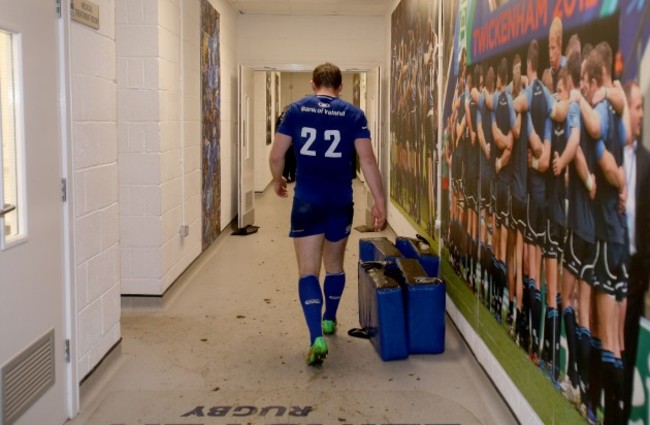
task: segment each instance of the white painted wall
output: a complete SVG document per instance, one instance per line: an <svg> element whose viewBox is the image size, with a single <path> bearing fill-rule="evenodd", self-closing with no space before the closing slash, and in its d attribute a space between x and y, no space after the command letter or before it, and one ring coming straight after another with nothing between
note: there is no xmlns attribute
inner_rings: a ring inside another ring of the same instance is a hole
<svg viewBox="0 0 650 425"><path fill-rule="evenodd" d="M200 56L200 1L159 0L155 1L128 0L117 3L118 132L120 151L120 203L122 282L122 294L161 295L201 252L201 163ZM228 29L236 17L229 6L215 2L220 15L222 74L222 190L224 202L222 209L222 228L232 220L231 182L232 164L231 154L233 109L236 96L232 96L233 78L232 37L228 37ZM180 235L180 227L189 225L189 234L185 239Z"/></svg>
<svg viewBox="0 0 650 425"><path fill-rule="evenodd" d="M73 257L77 331L76 352L79 380L83 379L120 338L120 293L161 294L200 253L200 193L201 189L200 152L199 0L96 0L101 11L101 29L94 30L74 22L70 26L70 75L71 165ZM237 103L234 41L237 15L224 0L213 2L221 17L222 109L222 174L224 192L223 227L235 216L234 201L229 197L234 183L232 160ZM181 241L178 231L181 224L190 225L190 236Z"/></svg>
<svg viewBox="0 0 650 425"><path fill-rule="evenodd" d="M252 65L262 65L293 64L306 66L309 71L316 65L326 61L331 61L343 69L362 64L372 64L377 65L385 63L386 20L380 17L308 16L241 15L238 22L237 35L237 58L240 63ZM325 29L321 38L318 34L317 28Z"/></svg>
<svg viewBox="0 0 650 425"><path fill-rule="evenodd" d="M237 62L254 68L268 66L284 70L308 71L303 74L281 72L280 108L312 92L309 83L313 67L326 61L334 63L343 69L367 66L377 66L385 64L384 49L386 28L384 19L380 17L304 16L248 15L240 15L237 24ZM267 186L271 179L267 164L268 152L267 148L256 145L256 177L255 189L260 192ZM352 101L352 81L350 75L348 84L344 79L344 91L342 98ZM327 28L327 35L321 38L313 36L313 28ZM233 193L233 203L236 207L236 189ZM222 195L226 201L226 192L222 189ZM261 135L256 131L256 139Z"/></svg>
<svg viewBox="0 0 650 425"><path fill-rule="evenodd" d="M76 298L76 312L77 334L75 344L79 379L83 378L120 338L120 270L119 237L117 115L116 83L115 0L95 0L102 11L100 30L94 30L72 21L69 29L71 58L70 63L70 115L71 125L70 144L72 177L71 181L73 218L71 222L73 237L74 286Z"/></svg>

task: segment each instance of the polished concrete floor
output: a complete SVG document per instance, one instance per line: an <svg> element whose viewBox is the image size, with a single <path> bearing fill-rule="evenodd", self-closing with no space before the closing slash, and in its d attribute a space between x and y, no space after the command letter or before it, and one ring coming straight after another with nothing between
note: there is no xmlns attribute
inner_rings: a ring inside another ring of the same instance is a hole
<svg viewBox="0 0 650 425"><path fill-rule="evenodd" d="M256 197L256 225L260 226L259 232L246 236L233 236L228 229L180 278L162 299L129 297L123 300L122 342L82 386L81 412L69 425L107 425L158 424L176 425L245 424L479 424L505 425L517 423L499 394L478 364L452 322L447 319L446 351L438 355L412 355L406 360L383 362L368 341L348 336L346 330L358 326L357 283L358 239L379 234L352 232L346 254L347 287L340 306L338 334L327 339L331 354L321 368L306 367L304 359L308 344L308 334L297 295L297 274L292 241L287 236L291 200L278 198L268 189ZM355 226L363 224L365 199L358 181L355 185ZM389 229L383 235L394 237Z"/></svg>

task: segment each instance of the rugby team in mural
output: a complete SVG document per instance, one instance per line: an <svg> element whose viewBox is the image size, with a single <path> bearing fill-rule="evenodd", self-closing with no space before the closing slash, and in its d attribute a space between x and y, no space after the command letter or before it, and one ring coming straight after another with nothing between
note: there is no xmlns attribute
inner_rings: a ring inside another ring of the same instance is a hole
<svg viewBox="0 0 650 425"><path fill-rule="evenodd" d="M437 5L434 1L424 0L401 1L392 15L391 36L391 132L391 195L393 199L427 235L434 235L435 215L436 177L435 158L437 123L437 92L436 88L437 68L437 37L436 33L437 17Z"/></svg>
<svg viewBox="0 0 650 425"><path fill-rule="evenodd" d="M572 22L570 33L564 29L561 14L552 15L559 7L548 3L548 13L534 18L548 33L530 31L523 45L513 36L498 49L472 45L481 42L482 28L475 24L469 44L458 43L456 74L448 83L453 86L445 120L446 160L451 177L449 222L443 233L453 267L505 328L516 343L580 411L589 423L624 424L630 416L639 312L627 311L629 288L642 300L647 284L647 273L630 263L630 245L636 254L635 241L650 239L647 212L639 209L638 186L645 178L623 160L634 154L640 164L648 155L641 138L643 104L638 82L633 77L620 82L624 61L618 41L619 11L594 1L601 13L589 22ZM630 265L644 276L630 287ZM561 365L560 348L563 333L567 352L566 363ZM529 15L524 2L519 2L522 15ZM625 325L636 322L636 334ZM517 4L509 8L515 16ZM635 229L630 223L644 223ZM499 8L488 13L499 14Z"/></svg>
<svg viewBox="0 0 650 425"><path fill-rule="evenodd" d="M434 235L437 163L441 166L441 235L452 266L512 339L590 423L621 424L630 419L647 424L647 408L632 403L633 390L650 396L635 366L639 331L650 266L650 207L640 187L650 175L650 155L642 143L643 98L638 79L648 35L650 6L638 1L526 1L492 2L464 0L444 6L442 29L444 50L452 45L449 63L445 57L441 149L437 151L436 39L434 1L403 0L392 15L391 62L391 194L395 202L429 235Z"/></svg>

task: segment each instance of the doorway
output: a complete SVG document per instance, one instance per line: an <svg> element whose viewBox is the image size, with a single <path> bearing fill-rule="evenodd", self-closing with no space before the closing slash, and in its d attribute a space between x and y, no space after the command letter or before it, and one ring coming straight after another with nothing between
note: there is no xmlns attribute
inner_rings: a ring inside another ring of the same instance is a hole
<svg viewBox="0 0 650 425"><path fill-rule="evenodd" d="M259 193L265 190L272 179L268 165L268 158L272 139L275 132L276 121L284 108L291 103L311 93L310 83L311 79L311 69L306 67L300 70L279 67L275 69L261 68L254 68L254 97L253 101L254 119L253 140L255 157L254 178L255 191ZM380 111L380 67L375 67L342 70L343 78L343 90L340 97L345 100L360 107L366 114L371 132L373 148L381 171L382 165ZM363 182L363 178L359 171L358 176Z"/></svg>

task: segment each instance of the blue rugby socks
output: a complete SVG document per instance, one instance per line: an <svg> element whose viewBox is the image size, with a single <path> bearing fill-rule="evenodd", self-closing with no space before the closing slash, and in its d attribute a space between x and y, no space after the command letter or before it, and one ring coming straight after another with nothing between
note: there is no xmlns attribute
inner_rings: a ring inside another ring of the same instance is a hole
<svg viewBox="0 0 650 425"><path fill-rule="evenodd" d="M314 344L315 339L322 336L321 321L321 317L323 298L318 278L312 274L299 278L299 297L310 334L310 338L311 344Z"/></svg>
<svg viewBox="0 0 650 425"><path fill-rule="evenodd" d="M324 281L325 309L323 317L324 320L328 320L336 322L336 315L338 307L345 285L345 272L333 274L326 274Z"/></svg>

